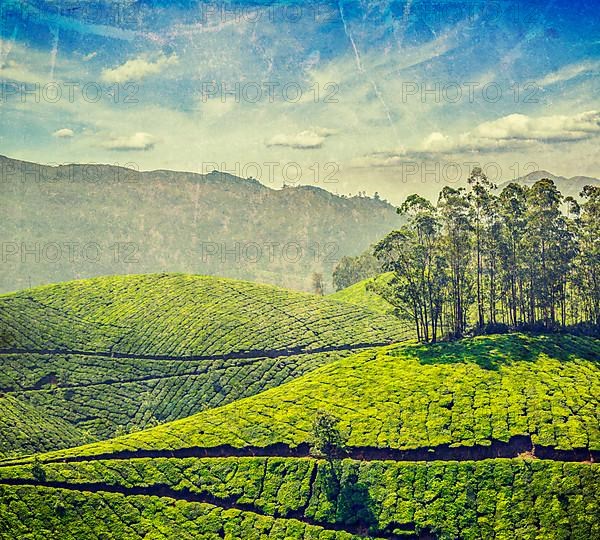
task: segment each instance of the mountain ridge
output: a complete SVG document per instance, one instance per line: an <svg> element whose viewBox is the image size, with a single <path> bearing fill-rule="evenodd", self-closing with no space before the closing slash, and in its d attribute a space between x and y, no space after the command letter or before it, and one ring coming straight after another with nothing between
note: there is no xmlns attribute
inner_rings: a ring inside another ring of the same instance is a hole
<svg viewBox="0 0 600 540"><path fill-rule="evenodd" d="M547 178L553 181L561 193L565 196L579 197L579 194L585 185L596 185L600 184L600 179L581 175L577 175L570 177L556 175L546 170L543 169L531 172L514 180L501 182L498 186L498 189L501 190L509 184L514 183L522 184L530 186L536 182L543 178Z"/></svg>
<svg viewBox="0 0 600 540"><path fill-rule="evenodd" d="M133 169L111 165L75 164L56 167L0 157L0 165L5 211L0 219L5 241L0 270L0 292L8 292L36 285L113 274L176 272L217 275L266 283L306 291L311 290L311 277L314 272L322 273L327 280L340 257L359 253L402 221L391 204L376 198L339 196L318 186L300 186L275 189L254 179L243 179L226 172L194 173L160 170L138 172ZM67 247L79 243L74 254ZM24 216L34 217L23 227ZM82 248L90 245L92 254L86 253Z"/></svg>

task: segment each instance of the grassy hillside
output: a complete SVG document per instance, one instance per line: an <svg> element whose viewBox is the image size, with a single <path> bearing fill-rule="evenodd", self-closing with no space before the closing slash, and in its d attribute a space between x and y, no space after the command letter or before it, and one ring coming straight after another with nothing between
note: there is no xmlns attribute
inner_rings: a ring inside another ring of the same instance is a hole
<svg viewBox="0 0 600 540"><path fill-rule="evenodd" d="M311 290L311 274L317 270L329 278L337 261L344 255L357 255L400 223L394 207L386 202L364 197L341 197L317 187L300 186L277 190L253 180L215 171L208 174L162 170L142 172L108 165L71 165L55 167L19 161L0 156L3 211L0 215L0 225L9 253L14 246L18 253L6 257L0 269L0 292L15 291L29 286L104 275L174 271L199 274L211 274L268 283L301 290ZM311 172L303 171L302 183L310 182ZM23 242L30 252L21 251Z"/></svg>
<svg viewBox="0 0 600 540"><path fill-rule="evenodd" d="M58 284L0 296L0 391L50 419L92 439L104 438L183 417L274 387L361 348L403 339L407 334L396 320L353 306L348 306L312 295L238 281L198 276L167 274L100 278ZM72 446L84 439L50 437L52 443L37 446L33 443L22 446L6 433L0 448L1 455Z"/></svg>
<svg viewBox="0 0 600 540"><path fill-rule="evenodd" d="M0 462L0 515L6 534L41 535L51 539L90 534L118 538L170 537L195 538L437 538L448 540L459 538L586 539L600 537L600 466L585 459L591 449L598 457L600 434L598 422L600 379L598 362L600 347L598 340L565 336L508 335L477 338L431 346L411 344L395 345L338 360L271 390L210 411L110 441L24 459ZM294 456L295 450L275 442L299 445L310 440L310 425L318 408L337 414L348 437L348 457L331 463L306 455ZM437 451L443 446L450 453L473 447L472 456L449 460ZM483 458L486 446L500 455L501 448L515 451L511 458ZM422 449L422 458L399 452L400 448ZM519 446L518 437L534 442L530 449ZM272 454L261 457L259 447Z"/></svg>
<svg viewBox="0 0 600 540"><path fill-rule="evenodd" d="M392 273L386 273L374 278L370 278L361 281L334 293L328 295L328 298L343 302L361 306L369 309L372 311L383 314L392 314L395 308L379 295L371 291L367 288L370 283L375 282L385 282L391 277Z"/></svg>
<svg viewBox="0 0 600 540"><path fill-rule="evenodd" d="M30 467L0 467L0 516L7 529L24 534L49 529L55 535L65 531L119 532L116 538L140 538L148 531L180 532L184 538L198 538L193 534L214 533L207 538L263 538L271 532L275 538L353 538L355 534L386 538L418 536L422 538L596 538L600 531L598 492L600 488L600 466L580 463L563 463L546 460L512 459L434 463L344 460L335 465L339 483L333 483L329 465L316 459L272 458L153 459L93 461L71 464L46 464L33 475ZM19 505L27 505L32 511L19 514ZM99 505L99 513L87 510ZM212 520L205 518L210 508ZM105 528L113 522L117 528Z"/></svg>
<svg viewBox="0 0 600 540"><path fill-rule="evenodd" d="M192 447L245 446L264 447L278 442L294 446L309 441L312 422L318 409L325 409L341 418L341 426L348 434L349 446L400 449L434 448L443 445L466 447L477 445L485 446L520 435L529 435L534 445L567 450L576 448L600 450L600 429L598 421L600 386L600 344L597 340L562 336L506 335L483 337L435 346L405 345L386 347L377 352L365 352L331 363L288 383L234 403L124 437L47 455L55 459L67 456L89 456L135 449L169 450Z"/></svg>
<svg viewBox="0 0 600 540"><path fill-rule="evenodd" d="M59 415L50 415L44 410L34 406L23 399L19 399L10 394L2 394L0 398L0 459L14 455L14 450L18 449L20 453L28 454L79 445L88 442L82 432Z"/></svg>

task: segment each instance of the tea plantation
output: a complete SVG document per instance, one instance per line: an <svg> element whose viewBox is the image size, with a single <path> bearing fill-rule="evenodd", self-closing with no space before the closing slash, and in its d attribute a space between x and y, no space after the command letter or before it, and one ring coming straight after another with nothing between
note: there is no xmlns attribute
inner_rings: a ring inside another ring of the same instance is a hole
<svg viewBox="0 0 600 540"><path fill-rule="evenodd" d="M193 447L244 446L264 447L278 443L294 446L309 442L311 425L318 409L324 409L341 418L340 428L347 432L349 446L400 449L430 448L445 445L456 447L489 446L495 441L508 441L514 436L529 435L533 444L562 450L579 449L600 450L600 368L600 342L590 338L559 336L533 336L517 334L474 338L429 347L413 344L389 346L376 351L364 351L326 365L283 385L221 407L122 437L52 454L53 458L96 455L134 449L170 450Z"/></svg>
<svg viewBox="0 0 600 540"><path fill-rule="evenodd" d="M275 538L349 538L356 534L387 538L410 536L442 538L597 538L600 533L600 465L524 459L504 459L458 462L410 462L342 460L334 465L335 483L329 464L317 459L273 458L176 458L109 460L14 467L0 467L0 515L8 530L21 530L28 533L48 530L51 537L76 525L72 519L79 514L96 535L103 530L103 522L114 522L125 538L160 537L154 530L177 530L193 539L193 532L208 534L200 538L260 538L273 527L281 531ZM187 507L182 501L220 506L228 509L204 523L196 507ZM101 513L95 517L89 509L98 503ZM240 518L251 521L235 532ZM37 521L28 516L25 505L37 516ZM331 532L336 529L346 530L347 537ZM288 537L290 523L294 523L294 533ZM330 532L324 537L316 525ZM254 520L261 524L257 531L252 524Z"/></svg>
<svg viewBox="0 0 600 540"><path fill-rule="evenodd" d="M51 286L0 297L3 320L16 321L3 335L1 388L0 539L356 539L440 538L445 539L600 539L600 341L566 335L513 334L477 337L427 346L405 340L409 335L393 318L339 301L228 280L171 274L98 279ZM324 460L313 453L313 423L320 410L337 416L346 444L336 459ZM215 324L213 317L223 317L224 327Z"/></svg>
<svg viewBox="0 0 600 540"><path fill-rule="evenodd" d="M232 280L198 276L167 274L159 275L108 277L58 284L0 296L0 392L11 399L3 407L19 405L54 428L42 431L28 443L25 431L12 431L9 424L0 424L0 457L60 448L122 434L183 417L249 396L293 379L327 363L351 354L353 350L403 340L409 333L393 318L311 295Z"/></svg>

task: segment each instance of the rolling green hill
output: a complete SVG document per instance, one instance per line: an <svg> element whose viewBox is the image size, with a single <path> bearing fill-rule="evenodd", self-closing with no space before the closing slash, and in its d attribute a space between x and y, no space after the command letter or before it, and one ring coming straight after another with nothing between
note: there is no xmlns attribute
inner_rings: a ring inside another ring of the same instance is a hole
<svg viewBox="0 0 600 540"><path fill-rule="evenodd" d="M329 294L328 298L368 308L372 311L383 314L392 314L395 308L392 305L379 295L372 291L368 290L368 285L373 282L380 283L384 283L391 278L392 273L386 273L374 278L368 278L334 293Z"/></svg>
<svg viewBox="0 0 600 540"><path fill-rule="evenodd" d="M65 447L91 439L104 438L183 417L274 387L356 350L404 339L408 333L392 318L308 294L227 279L173 274L100 278L57 284L0 296L0 391L8 398L17 400L38 416L68 425L83 438L51 436L52 444L40 445L37 450ZM4 435L0 455L5 456L37 448L31 445L20 447L17 439Z"/></svg>
<svg viewBox="0 0 600 540"><path fill-rule="evenodd" d="M530 436L532 445L560 450L600 450L600 428L598 421L600 386L600 343L595 339L557 336L502 335L468 339L460 342L430 346L411 345L389 346L376 351L365 351L324 366L285 384L233 403L137 433L73 449L47 454L48 459L101 455L134 450L172 450L199 447L265 447L279 443L293 447L309 442L312 422L318 409L324 409L340 418L350 446L402 450L434 449L441 446L459 447L488 446L519 436Z"/></svg>
<svg viewBox="0 0 600 540"><path fill-rule="evenodd" d="M7 532L51 538L78 538L83 534L123 538L329 538L517 538L588 539L600 536L600 465L590 462L600 455L599 405L600 373L598 362L600 347L598 340L565 336L506 335L482 337L435 345L390 345L337 360L278 387L222 407L112 440L31 458L0 462L0 520ZM348 435L347 457L332 464L309 455L310 425L318 408L339 416L341 429Z"/></svg>
<svg viewBox="0 0 600 540"><path fill-rule="evenodd" d="M126 355L178 357L250 354L259 351L283 351L291 348L309 350L333 346L389 341L398 336L398 326L393 319L374 315L370 311L275 287L228 279L180 274L152 274L99 278L56 284L0 296L0 310L3 330L0 345L0 349L60 349L108 353L113 356Z"/></svg>

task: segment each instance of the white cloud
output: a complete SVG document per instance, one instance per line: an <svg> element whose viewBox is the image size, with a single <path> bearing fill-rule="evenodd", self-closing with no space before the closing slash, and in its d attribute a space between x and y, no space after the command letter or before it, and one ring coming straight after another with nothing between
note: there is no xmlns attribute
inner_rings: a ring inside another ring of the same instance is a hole
<svg viewBox="0 0 600 540"><path fill-rule="evenodd" d="M63 128L58 130L53 133L53 136L57 138L71 138L74 136L74 132L72 129L68 128Z"/></svg>
<svg viewBox="0 0 600 540"><path fill-rule="evenodd" d="M450 137L439 132L433 132L423 140L423 150L428 151L446 151L452 149L453 143Z"/></svg>
<svg viewBox="0 0 600 540"><path fill-rule="evenodd" d="M587 111L570 116L562 115L545 116L534 118L520 114L512 114L493 121L480 124L474 131L476 137L491 139L514 140L536 140L542 142L556 142L575 141L590 138L600 133L600 111Z"/></svg>
<svg viewBox="0 0 600 540"><path fill-rule="evenodd" d="M105 148L110 150L119 151L140 150L145 151L153 149L157 141L153 135L143 132L138 132L133 135L128 137L117 137L112 139L104 144Z"/></svg>
<svg viewBox="0 0 600 540"><path fill-rule="evenodd" d="M569 116L565 115L560 115L533 117L521 114L511 114L492 121L481 123L474 130L452 137L436 132L425 138L421 146L417 151L433 153L448 153L470 151L500 151L513 150L539 143L556 143L582 141L600 135L600 111L587 111Z"/></svg>
<svg viewBox="0 0 600 540"><path fill-rule="evenodd" d="M120 83L134 81L138 81L150 75L156 75L171 66L178 64L178 58L176 53L168 57L164 55L160 55L156 60L152 61L148 57L142 56L127 61L123 64L113 69L108 68L103 70L101 77L103 81L111 83Z"/></svg>
<svg viewBox="0 0 600 540"><path fill-rule="evenodd" d="M433 132L424 138L420 144L412 148L405 148L388 151L381 151L365 155L352 161L355 167L396 167L410 159L434 159L441 156L465 154L515 151L545 144L577 142L591 139L600 135L600 111L587 111L569 116L565 115L544 116L534 118L521 114L513 114L480 124L471 131L452 136L437 132Z"/></svg>
<svg viewBox="0 0 600 540"><path fill-rule="evenodd" d="M296 149L312 149L321 148L326 138L334 134L334 131L326 128L314 128L310 130L305 130L293 135L279 134L276 135L266 142L266 147L272 147L277 146L288 147Z"/></svg>
<svg viewBox="0 0 600 540"><path fill-rule="evenodd" d="M600 62L596 61L585 61L579 63L571 64L563 67L556 71L549 73L541 79L538 83L541 87L549 86L556 83L566 81L585 73L596 72L596 76L600 66Z"/></svg>

